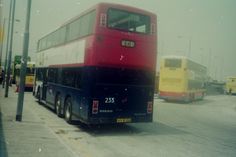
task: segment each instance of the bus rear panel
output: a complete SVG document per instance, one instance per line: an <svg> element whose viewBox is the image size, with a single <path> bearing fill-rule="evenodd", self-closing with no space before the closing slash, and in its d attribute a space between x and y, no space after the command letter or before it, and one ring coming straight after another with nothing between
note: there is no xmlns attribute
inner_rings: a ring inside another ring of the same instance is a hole
<svg viewBox="0 0 236 157"><path fill-rule="evenodd" d="M161 64L160 77L159 94L160 98L165 99L163 100L183 101L187 102L204 98L205 92L206 70L207 69L203 66L190 60L185 57L175 57L169 56L167 57L163 57Z"/></svg>
<svg viewBox="0 0 236 157"><path fill-rule="evenodd" d="M93 78L94 82L91 86L88 96L91 95L90 105L90 123L110 123L145 122L152 122L153 94L153 90L154 76L153 72L142 70L138 70L118 68L105 68L101 67L99 68L89 68L89 72L91 69L93 74L95 74Z"/></svg>

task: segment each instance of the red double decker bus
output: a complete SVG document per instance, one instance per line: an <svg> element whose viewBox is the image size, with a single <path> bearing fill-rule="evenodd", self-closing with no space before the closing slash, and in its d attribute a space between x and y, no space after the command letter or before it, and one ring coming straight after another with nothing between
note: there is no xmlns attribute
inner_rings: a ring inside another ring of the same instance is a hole
<svg viewBox="0 0 236 157"><path fill-rule="evenodd" d="M123 5L104 3L100 3L84 12L80 15L70 20L54 31L41 38L38 42L38 47L36 67L36 76L34 90L34 94L38 100L45 103L54 109L57 115L65 118L68 123L74 120L79 120L87 124L116 123L145 122L152 122L153 112L153 102L157 49L156 15L147 11Z"/></svg>

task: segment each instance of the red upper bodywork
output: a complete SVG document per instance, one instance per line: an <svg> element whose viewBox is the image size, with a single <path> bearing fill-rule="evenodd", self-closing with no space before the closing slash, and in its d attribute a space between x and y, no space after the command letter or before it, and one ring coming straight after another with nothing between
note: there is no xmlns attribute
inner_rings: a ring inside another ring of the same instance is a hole
<svg viewBox="0 0 236 157"><path fill-rule="evenodd" d="M157 53L157 35L156 31L152 34L145 34L121 31L100 26L100 16L102 13L106 15L109 8L115 8L145 15L150 16L151 24L155 24L154 25L156 29L156 15L146 11L139 9L131 7L121 5L105 3L101 3L95 6L96 12L96 20L94 30L94 34L86 38L86 45L84 65L87 66L107 66L137 68L141 68L146 69L155 70L156 65ZM121 46L121 40L125 40L135 41L135 47L131 48Z"/></svg>

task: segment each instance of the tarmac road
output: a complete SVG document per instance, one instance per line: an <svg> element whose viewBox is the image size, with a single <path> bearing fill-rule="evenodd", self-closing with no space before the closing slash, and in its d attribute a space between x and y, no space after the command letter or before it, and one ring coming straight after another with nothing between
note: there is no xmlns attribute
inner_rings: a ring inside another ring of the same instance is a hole
<svg viewBox="0 0 236 157"><path fill-rule="evenodd" d="M118 125L109 125L93 127L89 127L79 123L72 125L67 124L62 118L58 118L51 110L37 103L30 93L26 93L25 98L26 102L24 108L24 112L31 112L34 116L39 118L46 128L56 136L60 142L77 156L84 157L144 157L158 157L156 156L165 157L197 157L201 156L202 157L236 157L236 96L219 95L217 96L206 96L204 101L193 102L189 104L173 103L166 102L159 99L155 99L154 110L154 123L145 123Z"/></svg>
<svg viewBox="0 0 236 157"><path fill-rule="evenodd" d="M195 156L208 157L212 156L216 157L229 156L236 157L236 96L230 96L220 95L218 96L207 96L204 101L199 101L188 104L172 103L168 103L159 99L155 99L154 123L144 124L110 125L90 128L79 124L71 126L65 123L63 119L57 118L55 114L45 108L32 104L32 108L51 130L76 153L84 157L109 157L111 156L116 157L125 156L129 157L134 156L146 157L167 156L176 156L185 157Z"/></svg>

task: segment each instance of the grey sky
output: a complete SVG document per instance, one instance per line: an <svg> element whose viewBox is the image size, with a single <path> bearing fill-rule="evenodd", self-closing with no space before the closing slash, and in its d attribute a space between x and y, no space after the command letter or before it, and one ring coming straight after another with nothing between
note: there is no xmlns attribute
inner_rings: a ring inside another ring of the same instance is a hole
<svg viewBox="0 0 236 157"><path fill-rule="evenodd" d="M32 7L30 41L30 54L34 59L34 54L36 50L36 43L39 38L55 29L65 22L67 19L71 18L95 4L99 2L112 2L130 5L156 13L158 17L158 49L159 57L163 55L184 55L188 54L192 59L207 66L210 72L210 75L219 79L224 79L224 77L236 75L235 61L236 55L236 29L236 0L102 0L32 0ZM21 19L21 23L16 23L15 32L19 32L14 35L14 46L13 50L15 53L20 54L22 50L22 34L24 31L25 18L26 4L27 0L17 0L16 18ZM7 16L9 11L8 5L10 0L4 0L4 6L6 6L4 12L5 16ZM189 54L189 44L191 41L191 50Z"/></svg>

